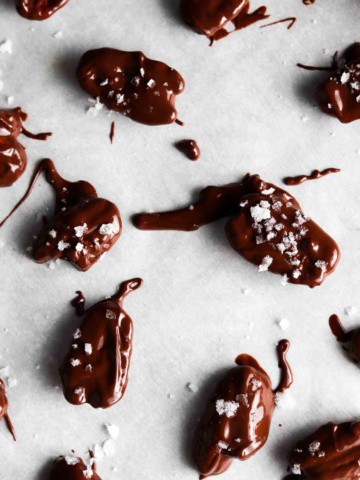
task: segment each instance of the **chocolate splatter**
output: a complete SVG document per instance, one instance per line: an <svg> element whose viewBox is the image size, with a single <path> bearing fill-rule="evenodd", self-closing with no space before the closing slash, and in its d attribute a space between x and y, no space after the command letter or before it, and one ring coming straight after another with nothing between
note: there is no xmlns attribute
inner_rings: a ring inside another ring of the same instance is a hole
<svg viewBox="0 0 360 480"><path fill-rule="evenodd" d="M38 178L42 172L46 172L46 180L54 189L56 197L54 213L52 219L44 224L33 244L32 255L35 261L39 263L44 263L57 258L69 261L75 265L79 270L86 271L105 253L109 251L119 238L121 234L122 225L119 211L115 204L103 198L99 198L95 189L91 184L85 181L71 182L66 180L59 175L53 162L48 158L39 163L28 188L25 194L16 205L5 219L0 224L0 228L7 220L24 202L29 196Z"/></svg>
<svg viewBox="0 0 360 480"><path fill-rule="evenodd" d="M16 438L15 431L9 416L7 412L8 412L8 399L7 399L5 386L2 380L0 378L0 421L4 418L6 424L9 431L13 437L14 441L16 441Z"/></svg>
<svg viewBox="0 0 360 480"><path fill-rule="evenodd" d="M286 354L289 347L289 341L283 340L278 343L277 351L282 374L279 386L273 392L270 378L253 357L245 354L238 356L236 360L237 367L231 369L218 384L214 392L210 398L196 430L193 447L194 457L202 478L223 473L230 467L233 459L246 460L257 452L266 442L269 434L273 412L280 396L290 387L293 381L292 373L286 359Z"/></svg>
<svg viewBox="0 0 360 480"><path fill-rule="evenodd" d="M196 32L207 36L210 41L210 46L215 41L222 39L234 31L242 29L269 17L266 13L266 7L260 7L253 12L249 14L250 4L248 0L209 0L205 1L201 0L181 0L181 9L184 20ZM226 29L230 23L232 29Z"/></svg>
<svg viewBox="0 0 360 480"><path fill-rule="evenodd" d="M350 356L356 363L360 363L360 328L355 329L350 331L346 331L343 326L338 316L334 314L330 316L329 320L329 324L332 332L336 338L340 343L344 344L344 350L348 352Z"/></svg>
<svg viewBox="0 0 360 480"><path fill-rule="evenodd" d="M175 108L175 97L184 90L185 84L183 79L178 72L164 63L149 59L142 52L127 52L109 48L88 51L82 57L77 69L77 78L82 89L92 97L104 104L111 110L119 112L135 121L149 125L161 125L173 123L177 118L177 112Z"/></svg>
<svg viewBox="0 0 360 480"><path fill-rule="evenodd" d="M20 107L9 110L0 110L0 187L7 187L12 185L22 174L25 170L27 163L27 156L24 146L16 138L21 134L33 139L42 140L46 140L52 133L32 134L23 127L23 122L27 120L28 116Z"/></svg>
<svg viewBox="0 0 360 480"><path fill-rule="evenodd" d="M283 182L287 185L290 186L295 186L303 183L307 181L312 180L318 179L329 174L334 173L340 172L342 170L335 168L328 168L321 171L317 170L313 170L311 174L309 175L301 175L293 177L288 177L284 178Z"/></svg>
<svg viewBox="0 0 360 480"><path fill-rule="evenodd" d="M84 295L82 291L76 291L76 297L71 301L71 305L75 308L76 313L78 316L82 316L84 314L85 310L85 299Z"/></svg>
<svg viewBox="0 0 360 480"><path fill-rule="evenodd" d="M111 124L110 132L109 136L111 144L113 143L115 135L115 124L114 120Z"/></svg>
<svg viewBox="0 0 360 480"><path fill-rule="evenodd" d="M339 61L336 53L331 67L312 67L301 64L298 64L299 67L309 70L318 70L331 72L330 77L321 83L317 90L317 99L320 109L324 112L330 115L335 116L343 123L348 123L360 119L360 43L356 42L347 48Z"/></svg>
<svg viewBox="0 0 360 480"><path fill-rule="evenodd" d="M303 478L307 480L351 480L360 477L360 466L358 461L360 448L360 422L346 422L341 424L331 423L322 426L303 440L297 443L289 458L289 470L293 473L294 477L288 478Z"/></svg>
<svg viewBox="0 0 360 480"><path fill-rule="evenodd" d="M198 160L200 157L200 153L201 155L200 149L196 141L194 140L183 140L176 143L175 146L178 150L184 154L187 158L193 161Z"/></svg>
<svg viewBox="0 0 360 480"><path fill-rule="evenodd" d="M35 20L39 21L47 19L50 17L67 4L69 0L16 0L16 8L20 15L27 19L31 20Z"/></svg>
<svg viewBox="0 0 360 480"><path fill-rule="evenodd" d="M329 236L314 222L303 213L296 199L287 192L272 184L264 182L258 175L247 174L241 182L218 187L208 187L201 191L197 202L183 209L168 212L136 215L133 220L135 227L144 230L174 230L193 231L204 225L226 217L234 217L225 225L225 232L232 247L246 259L259 266L259 272L269 271L283 275L284 279L291 283L307 285L313 287L320 285L327 276L335 269L340 257L339 248L333 239Z"/></svg>
<svg viewBox="0 0 360 480"><path fill-rule="evenodd" d="M91 460L89 465L86 465L82 459L74 455L59 456L54 462L49 478L49 480L83 480L87 479L96 480L101 480L96 471L95 463Z"/></svg>
<svg viewBox="0 0 360 480"><path fill-rule="evenodd" d="M85 316L79 329L75 332L72 345L60 371L64 394L67 401L75 405L88 403L95 408L108 408L120 401L124 394L128 383L128 375L132 350L133 326L132 320L123 309L123 301L127 295L141 286L143 282L139 277L122 283L117 293L113 296L94 305L85 311Z"/></svg>

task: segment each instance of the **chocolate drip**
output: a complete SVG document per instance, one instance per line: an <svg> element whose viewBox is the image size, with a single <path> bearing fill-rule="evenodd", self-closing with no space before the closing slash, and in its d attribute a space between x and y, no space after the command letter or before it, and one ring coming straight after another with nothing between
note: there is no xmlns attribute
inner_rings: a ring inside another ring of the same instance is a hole
<svg viewBox="0 0 360 480"><path fill-rule="evenodd" d="M184 154L187 158L193 161L198 160L200 156L200 149L196 141L194 140L183 140L176 143L175 146L178 150Z"/></svg>
<svg viewBox="0 0 360 480"><path fill-rule="evenodd" d="M77 78L82 89L93 98L98 99L110 109L119 112L135 121L149 125L161 125L173 123L177 118L177 112L175 108L175 97L184 90L185 85L184 80L178 72L164 63L149 59L142 52L127 52L109 48L88 51L82 57L77 69Z"/></svg>
<svg viewBox="0 0 360 480"><path fill-rule="evenodd" d="M0 380L0 422L3 417L5 421L7 426L7 427L13 438L16 442L16 438L15 431L9 416L7 412L8 410L8 400L6 394L5 386L2 380Z"/></svg>
<svg viewBox="0 0 360 480"><path fill-rule="evenodd" d="M76 313L78 316L82 316L84 314L85 310L85 299L84 295L82 291L76 291L76 295L78 295L71 301L71 305L75 308Z"/></svg>
<svg viewBox="0 0 360 480"><path fill-rule="evenodd" d="M232 31L242 29L269 17L266 13L266 7L261 7L249 14L250 4L248 0L209 0L205 1L201 0L181 0L181 8L183 17L186 23L198 33L205 35L210 39L210 44L225 37L233 32L226 29L229 23L233 27Z"/></svg>
<svg viewBox="0 0 360 480"><path fill-rule="evenodd" d="M297 19L294 17L290 17L269 23L261 26L260 28L263 28L275 25L282 23L286 23L289 22L289 24L287 27L288 30L291 29L296 22Z"/></svg>
<svg viewBox="0 0 360 480"><path fill-rule="evenodd" d="M344 53L342 57L342 62L337 62L337 55L335 54L333 63L331 67L310 67L298 64L299 67L309 70L322 70L331 72L330 77L321 83L317 91L317 99L320 109L324 112L330 115L335 116L343 123L348 123L360 119L360 43L357 42L350 46Z"/></svg>
<svg viewBox="0 0 360 480"><path fill-rule="evenodd" d="M124 394L128 383L128 375L132 350L133 326L131 319L123 309L123 301L127 295L141 286L143 282L140 277L121 283L117 293L110 298L97 303L84 312L84 318L80 327L74 334L74 339L67 356L60 370L64 394L67 401L75 405L88 403L95 408L108 408L120 401Z"/></svg>
<svg viewBox="0 0 360 480"><path fill-rule="evenodd" d="M27 19L31 20L35 20L39 21L47 19L67 4L69 0L16 0L16 8L20 15Z"/></svg>
<svg viewBox="0 0 360 480"><path fill-rule="evenodd" d="M290 186L295 186L303 183L307 181L312 180L318 179L329 174L334 173L340 172L342 170L335 168L328 168L321 171L317 170L313 170L311 174L309 175L301 175L293 177L288 177L284 178L283 182L287 185Z"/></svg>
<svg viewBox="0 0 360 480"><path fill-rule="evenodd" d="M307 480L351 480L359 478L360 474L360 466L358 461L360 453L360 422L346 422L341 424L329 423L322 426L310 435L296 445L289 457L289 470L298 478L303 478Z"/></svg>
<svg viewBox="0 0 360 480"><path fill-rule="evenodd" d="M110 132L109 136L111 144L113 143L115 135L115 124L114 120L111 124Z"/></svg>
<svg viewBox="0 0 360 480"><path fill-rule="evenodd" d="M86 465L82 459L73 455L59 456L55 461L48 480L84 480L87 478L91 478L91 480L101 480L96 471L95 463L91 459L90 465Z"/></svg>
<svg viewBox="0 0 360 480"><path fill-rule="evenodd" d="M21 176L25 169L27 164L27 156L24 146L16 139L21 134L33 139L42 140L46 140L51 133L32 134L23 127L23 122L27 120L28 116L20 107L9 110L0 110L0 187L6 187L10 186Z"/></svg>
<svg viewBox="0 0 360 480"><path fill-rule="evenodd" d="M343 326L338 316L334 314L330 316L329 321L329 325L334 336L336 337L337 341L344 344L344 350L348 352L350 356L356 363L360 363L360 328L355 329L351 331L347 332Z"/></svg>
<svg viewBox="0 0 360 480"><path fill-rule="evenodd" d="M122 225L119 211L116 205L107 200L98 197L96 190L91 184L85 181L71 182L66 180L59 175L53 162L48 158L39 163L28 188L24 195L7 216L0 223L1 228L11 215L22 205L32 192L38 178L42 172L46 172L46 180L53 188L55 192L55 209L52 219L44 224L33 244L32 255L35 261L39 263L44 263L58 258L72 262L79 270L86 271L100 258L102 254L110 250L120 236Z"/></svg>
<svg viewBox="0 0 360 480"><path fill-rule="evenodd" d="M279 360L282 371L282 379L278 388L273 392L270 378L253 357L245 354L239 355L236 359L237 366L229 371L219 383L209 400L196 430L193 447L194 457L202 478L223 473L230 467L233 459L246 460L253 455L266 443L270 430L272 415L275 408L279 392L284 392L292 384L292 374L285 357L289 344L288 340L283 340L279 343L278 350Z"/></svg>
<svg viewBox="0 0 360 480"><path fill-rule="evenodd" d="M219 187L208 187L200 192L199 200L189 207L169 212L136 215L133 220L135 227L144 230L180 230L189 231L196 230L201 226L225 217L234 217L225 225L225 232L232 247L246 259L259 266L259 272L268 270L285 276L290 283L303 284L313 287L319 285L335 268L339 260L339 249L335 242L314 222L304 215L297 201L287 192L274 185L265 182L257 175L247 175L242 182Z"/></svg>
<svg viewBox="0 0 360 480"><path fill-rule="evenodd" d="M303 4L309 6L307 5L311 5L315 3L315 0L303 0Z"/></svg>

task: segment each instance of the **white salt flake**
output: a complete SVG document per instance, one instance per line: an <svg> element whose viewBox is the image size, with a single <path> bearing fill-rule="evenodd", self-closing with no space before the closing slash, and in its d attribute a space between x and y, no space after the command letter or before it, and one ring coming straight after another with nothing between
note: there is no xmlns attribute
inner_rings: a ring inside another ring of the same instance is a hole
<svg viewBox="0 0 360 480"><path fill-rule="evenodd" d="M92 353L92 345L89 343L85 343L84 348L86 355L91 355Z"/></svg>
<svg viewBox="0 0 360 480"><path fill-rule="evenodd" d="M70 243L66 242L65 242L61 240L61 241L58 242L57 246L59 251L63 251L71 246Z"/></svg>
<svg viewBox="0 0 360 480"><path fill-rule="evenodd" d="M78 226L74 227L75 235L77 238L81 238L86 232L88 228L87 224L85 222L82 226Z"/></svg>
<svg viewBox="0 0 360 480"><path fill-rule="evenodd" d="M268 195L269 195L275 192L275 189L271 187L272 188L266 189L261 191L261 194Z"/></svg>
<svg viewBox="0 0 360 480"><path fill-rule="evenodd" d="M73 337L74 339L78 339L81 338L81 330L79 329L77 329L74 334Z"/></svg>
<svg viewBox="0 0 360 480"><path fill-rule="evenodd" d="M57 233L57 232L53 229L49 231L49 236L54 239L55 237L56 239Z"/></svg>
<svg viewBox="0 0 360 480"><path fill-rule="evenodd" d="M119 436L119 428L117 425L110 423L108 424L106 424L105 427L109 434L111 438L115 439L116 440Z"/></svg>
<svg viewBox="0 0 360 480"><path fill-rule="evenodd" d="M12 41L8 39L9 40L6 40L1 43L0 44L0 53L12 54L13 50L12 45Z"/></svg>
<svg viewBox="0 0 360 480"><path fill-rule="evenodd" d="M357 314L358 310L357 307L353 306L349 306L344 309L346 315L352 317Z"/></svg>
<svg viewBox="0 0 360 480"><path fill-rule="evenodd" d="M112 320L116 319L117 317L116 313L111 310L107 309L109 310L107 310L105 315L107 319Z"/></svg>
<svg viewBox="0 0 360 480"><path fill-rule="evenodd" d="M114 232L114 225L111 223L107 224L102 224L100 227L99 232L100 234L105 236L106 235L111 236Z"/></svg>
<svg viewBox="0 0 360 480"><path fill-rule="evenodd" d="M60 31L55 32L53 35L53 36L55 39L59 39L63 38L63 31L60 30Z"/></svg>
<svg viewBox="0 0 360 480"><path fill-rule="evenodd" d="M224 415L228 418L231 418L235 416L240 405L236 402L232 401L225 401L224 399L220 399L216 401L216 410L219 415L220 416Z"/></svg>
<svg viewBox="0 0 360 480"><path fill-rule="evenodd" d="M83 251L84 247L84 245L80 242L78 242L75 247L76 251L80 253L81 252Z"/></svg>
<svg viewBox="0 0 360 480"><path fill-rule="evenodd" d="M112 439L107 439L103 444L103 450L106 457L110 457L114 455L116 451L116 444L114 440Z"/></svg>
<svg viewBox="0 0 360 480"><path fill-rule="evenodd" d="M79 359L77 359L71 358L70 361L71 365L74 367L81 365L81 363Z"/></svg>
<svg viewBox="0 0 360 480"><path fill-rule="evenodd" d="M13 104L15 100L14 96L8 96L7 99L7 104L9 105Z"/></svg>
<svg viewBox="0 0 360 480"><path fill-rule="evenodd" d="M255 221L257 223L258 223L271 217L271 213L269 208L264 207L264 206L257 205L255 206L250 208L250 212L252 217Z"/></svg>
<svg viewBox="0 0 360 480"><path fill-rule="evenodd" d="M273 262L273 258L268 255L266 255L262 260L261 264L259 266L258 270L259 272L263 272L267 271L269 267Z"/></svg>
<svg viewBox="0 0 360 480"><path fill-rule="evenodd" d="M300 464L294 464L291 468L291 473L295 475L301 475L301 469Z"/></svg>
<svg viewBox="0 0 360 480"><path fill-rule="evenodd" d="M150 88L154 88L156 84L156 82L152 79L150 79L147 83L148 87Z"/></svg>
<svg viewBox="0 0 360 480"><path fill-rule="evenodd" d="M308 449L311 455L314 456L317 451L318 451L320 447L320 443L319 441L315 441L310 444Z"/></svg>
<svg viewBox="0 0 360 480"><path fill-rule="evenodd" d="M281 330L285 331L289 328L290 324L289 320L288 320L284 318L279 320L278 319L277 323Z"/></svg>
<svg viewBox="0 0 360 480"><path fill-rule="evenodd" d="M325 272L328 264L327 262L322 260L319 260L315 262L315 266L318 268L319 268L324 272Z"/></svg>
<svg viewBox="0 0 360 480"><path fill-rule="evenodd" d="M191 392L196 393L199 389L197 385L193 383L189 382L186 386Z"/></svg>
<svg viewBox="0 0 360 480"><path fill-rule="evenodd" d="M69 465L75 465L79 462L79 458L75 456L71 455L66 455L64 458L65 462Z"/></svg>
<svg viewBox="0 0 360 480"><path fill-rule="evenodd" d="M230 446L228 444L222 441L220 441L217 443L218 447L220 447L222 449L226 449Z"/></svg>
<svg viewBox="0 0 360 480"><path fill-rule="evenodd" d="M341 83L344 84L348 82L350 78L350 73L348 72L343 72L340 79Z"/></svg>

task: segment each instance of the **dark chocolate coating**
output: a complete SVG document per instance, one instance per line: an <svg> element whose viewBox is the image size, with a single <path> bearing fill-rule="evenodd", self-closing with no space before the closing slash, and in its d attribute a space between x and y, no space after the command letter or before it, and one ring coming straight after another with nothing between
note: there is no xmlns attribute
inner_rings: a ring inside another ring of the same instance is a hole
<svg viewBox="0 0 360 480"><path fill-rule="evenodd" d="M117 293L109 299L104 300L94 305L87 310L80 328L76 331L68 354L60 370L64 394L67 401L75 405L88 403L95 408L108 408L120 401L124 394L128 383L128 375L132 350L133 328L132 320L122 308L124 298L131 292L139 288L142 284L142 279L136 278L121 284Z"/></svg>
<svg viewBox="0 0 360 480"><path fill-rule="evenodd" d="M8 429L11 434L12 434L14 441L16 441L16 437L14 428L8 414L8 400L7 398L5 386L2 380L0 378L0 421L4 418L5 421Z"/></svg>
<svg viewBox="0 0 360 480"><path fill-rule="evenodd" d="M17 10L21 16L27 19L31 20L35 20L39 21L47 19L50 17L67 4L69 0L16 0L16 6Z"/></svg>
<svg viewBox="0 0 360 480"><path fill-rule="evenodd" d="M95 264L102 254L109 251L121 235L122 224L119 211L115 204L103 198L99 198L95 189L91 184L85 181L71 182L66 180L59 175L52 160L47 159L40 162L26 193L6 218L0 224L0 228L17 208L24 202L31 192L40 174L45 171L48 183L53 187L56 197L54 215L49 221L45 221L43 226L33 244L32 253L34 260L39 263L44 263L57 258L69 261L80 270L85 271Z"/></svg>
<svg viewBox="0 0 360 480"><path fill-rule="evenodd" d="M319 285L335 268L339 260L340 254L337 244L314 222L305 216L296 200L287 192L272 184L264 182L258 175L246 175L241 182L219 187L208 187L200 192L199 200L189 207L180 210L161 213L139 214L134 217L134 223L137 228L145 230L196 230L201 226L225 217L235 217L226 224L225 231L230 243L236 251L249 261L258 265L261 271L268 270L286 276L290 283L303 284L312 287Z"/></svg>
<svg viewBox="0 0 360 480"><path fill-rule="evenodd" d="M188 24L197 32L207 36L212 42L225 37L231 32L225 28L230 22L235 30L239 30L268 17L266 14L266 7L261 7L249 14L250 5L248 0L181 0L181 9L184 20Z"/></svg>
<svg viewBox="0 0 360 480"><path fill-rule="evenodd" d="M82 89L93 98L97 98L111 110L119 112L135 121L148 125L159 125L170 124L177 120L177 112L175 108L175 97L184 90L185 84L183 79L178 72L164 63L149 59L142 52L127 52L109 48L103 48L86 52L82 57L77 69L77 78Z"/></svg>
<svg viewBox="0 0 360 480"><path fill-rule="evenodd" d="M20 107L9 110L0 110L0 187L6 187L10 186L21 176L25 169L27 164L27 156L24 146L16 139L21 133L35 139L44 140L51 134L49 133L34 135L27 131L23 126L23 122L27 120L28 116Z"/></svg>
<svg viewBox="0 0 360 480"><path fill-rule="evenodd" d="M266 442L269 434L272 415L276 405L276 396L282 393L291 386L293 380L291 370L286 360L286 354L290 343L286 340L282 340L278 345L279 366L282 371L282 377L278 388L273 392L270 377L260 366L255 359L248 355L239 355L236 360L237 366L229 371L219 383L209 400L204 413L198 425L194 440L194 457L202 478L212 475L220 474L227 470L231 464L233 459L246 460L257 452Z"/></svg>
<svg viewBox="0 0 360 480"><path fill-rule="evenodd" d="M317 98L319 105L322 111L338 118L343 123L348 123L360 119L360 43L355 43L348 48L344 53L343 58L346 65L337 68L326 81L322 82L318 89Z"/></svg>
<svg viewBox="0 0 360 480"><path fill-rule="evenodd" d="M184 140L177 142L175 145L177 149L181 152L189 159L193 161L198 160L200 156L200 149L196 141L194 140Z"/></svg>
<svg viewBox="0 0 360 480"><path fill-rule="evenodd" d="M92 468L86 465L82 459L73 455L67 456L62 456L58 458L54 461L53 467L50 473L49 480L84 480L88 479L95 480L101 480L101 479L96 472L94 465Z"/></svg>
<svg viewBox="0 0 360 480"><path fill-rule="evenodd" d="M347 332L344 328L338 316L334 314L329 319L329 324L333 334L340 343L344 344L344 350L348 352L349 356L358 364L360 361L360 328L355 329Z"/></svg>
<svg viewBox="0 0 360 480"><path fill-rule="evenodd" d="M346 422L341 424L329 423L322 426L303 440L298 443L292 452L289 457L289 469L294 474L294 478L303 478L307 480L354 480L360 478L360 467L359 463L360 453L360 422Z"/></svg>

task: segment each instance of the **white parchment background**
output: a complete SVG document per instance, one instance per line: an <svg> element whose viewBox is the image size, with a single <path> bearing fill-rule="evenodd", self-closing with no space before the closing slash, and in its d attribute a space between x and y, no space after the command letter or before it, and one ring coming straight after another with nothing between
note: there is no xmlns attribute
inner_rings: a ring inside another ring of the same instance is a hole
<svg viewBox="0 0 360 480"><path fill-rule="evenodd" d="M36 160L49 155L66 178L91 180L100 194L118 204L124 220L124 235L106 258L84 275L64 262L52 270L29 259L24 251L39 228L37 214L51 204L51 191L41 180L29 200L1 232L0 341L1 366L9 365L19 385L9 390L10 412L19 440L14 444L3 423L0 429L0 479L47 480L47 461L74 448L82 456L88 446L106 440L103 424L110 421L121 428L115 456L99 464L99 473L104 480L197 479L197 474L189 462L190 439L196 419L206 399L209 381L221 368L233 366L234 357L243 352L254 355L277 383L275 344L284 335L292 341L289 357L296 378L291 394L295 408L276 410L270 440L257 455L245 463L235 463L222 479L253 478L281 479L286 467L286 455L292 442L323 422L360 418L360 372L342 354L327 326L328 315L359 304L360 199L359 194L360 156L359 121L346 126L318 111L312 93L322 74L302 71L294 66L297 61L327 64L333 52L357 40L360 8L358 0L318 0L314 6L304 7L300 0L267 1L273 20L296 14L299 21L289 32L284 24L261 30L256 26L237 33L210 48L206 39L191 32L180 22L174 0L73 0L50 20L36 24L18 17L11 0L0 2L0 40L12 39L14 55L0 54L0 68L5 89L0 93L1 105L6 107L6 97L11 94L30 116L26 128L35 131L53 130L54 135L47 143L21 139L28 149L29 167L17 184L0 192L0 217L4 216L23 193ZM282 286L278 275L260 274L229 247L223 233L223 222L208 226L195 233L137 231L128 220L133 213L144 210L170 208L185 204L199 187L237 181L247 170L281 186L282 176L339 166L343 172L291 189L307 212L339 242L343 256L337 270L322 286L313 290L300 286ZM134 354L127 393L121 403L106 412L67 404L58 387L57 369L69 344L71 333L78 323L68 303L78 288L84 291L89 304L113 293L120 281L136 276L144 277L144 287L126 300L126 307L135 324ZM88 49L104 46L143 51L147 56L164 61L182 73L188 86L177 102L179 115L187 126L145 127L103 110L96 118L85 114L88 97L78 88L73 72L80 55ZM196 138L202 149L201 161L190 162L172 147L174 140ZM111 120L116 119L116 142L111 146L108 136ZM291 325L284 334L275 322L285 317ZM344 318L346 325L360 325L360 316ZM188 381L201 388L195 395L186 388ZM64 38L52 37L60 29Z"/></svg>

